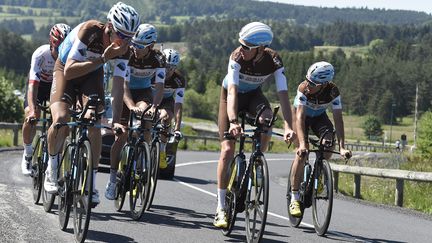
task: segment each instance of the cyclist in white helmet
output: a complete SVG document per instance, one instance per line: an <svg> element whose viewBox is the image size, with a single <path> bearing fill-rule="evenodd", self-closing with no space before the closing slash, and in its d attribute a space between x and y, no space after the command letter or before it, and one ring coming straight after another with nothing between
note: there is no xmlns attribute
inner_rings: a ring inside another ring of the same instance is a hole
<svg viewBox="0 0 432 243"><path fill-rule="evenodd" d="M140 24L131 41L132 46L124 56L129 60L126 70L129 74L125 77L124 88L123 107L120 120L123 127L128 126L130 111L141 113L147 106L152 105L151 111L153 112L156 106L160 106L163 96L163 90L165 79L165 59L160 51L153 48L157 40L157 32L155 27L150 24ZM121 150L127 139L127 133L125 132L120 134L116 134L116 138L111 148L111 160L110 177L106 187L105 196L108 200L115 200L115 195L116 179L120 158ZM146 142L150 142L150 134L148 131L145 135ZM152 85L157 91L152 94ZM146 124L147 127L151 124Z"/></svg>
<svg viewBox="0 0 432 243"><path fill-rule="evenodd" d="M26 86L26 93L24 102L25 118L22 128L24 151L21 166L23 175L31 175L31 162L33 150L32 143L36 130L35 124L30 123L31 120L40 117L40 110L37 105L38 101L41 105L41 103L49 100L51 87L53 76L53 71L55 60L57 59L59 46L71 30L70 26L62 23L57 23L51 29L49 35L49 44L45 44L37 48L34 52L32 56L28 82Z"/></svg>
<svg viewBox="0 0 432 243"><path fill-rule="evenodd" d="M295 158L293 164L291 181L292 189L291 202L289 208L290 214L295 217L302 217L299 199L299 187L303 177L304 169L304 165L309 147L308 140L308 132L311 128L316 136L321 137L327 129L333 131L333 125L326 113L326 109L332 105L333 116L341 155L345 158L351 157L351 151L345 149L344 138L344 126L342 114L342 104L339 90L336 85L332 82L334 75L334 67L328 62L322 61L312 64L306 73L306 80L301 83L298 87L297 94L294 101L295 113L295 117L294 122L298 138L296 142L297 148ZM333 133L327 133L324 140L333 141ZM326 153L324 158L328 159L331 157L331 153Z"/></svg>
<svg viewBox="0 0 432 243"><path fill-rule="evenodd" d="M116 58L126 53L131 39L139 25L139 17L137 13L131 6L119 2L110 9L108 16L108 21L104 23L96 20L90 20L82 23L75 27L59 47L59 57L55 63L53 85L50 99L53 124L48 131L48 146L49 158L46 178L44 185L46 192L57 193L57 168L62 145L68 133L68 127L55 128L55 124L69 121L69 108L76 103L77 96L82 98L85 104L90 96L95 96L102 101L98 107L99 111L103 109L104 96L103 81L103 66L108 60ZM125 69L127 62L121 60L116 62L116 66L123 66L114 75L112 87L113 105L113 128L123 128L119 123L123 93L123 78L126 74ZM92 148L94 175L96 176L101 151L101 130L93 127L89 131L89 137ZM96 204L100 203L97 189L91 201ZM93 188L96 188L96 177L94 177L94 183Z"/></svg>
<svg viewBox="0 0 432 243"><path fill-rule="evenodd" d="M272 43L273 35L271 28L267 25L259 22L253 22L244 26L239 33L239 38L240 46L232 52L229 60L227 76L225 76L221 90L218 121L221 150L217 171L217 178L218 182L217 187L218 203L215 218L213 223L216 227L223 228L227 226L227 221L225 207L225 198L228 181L227 174L229 161L233 158L235 149L235 141L224 139L224 133L228 132L237 138L242 132L238 119L238 113L241 111L246 111L253 114L257 112L258 107L265 105L266 109L260 118L260 122L267 118L271 118L272 112L268 101L261 89L262 84L270 81L273 77L276 84L278 97L281 105L284 121L284 138L285 142L292 141L295 135L291 125L291 109L287 89L287 84L282 61L279 55L273 50L267 47ZM265 152L271 135L264 135L262 139L262 147Z"/></svg>

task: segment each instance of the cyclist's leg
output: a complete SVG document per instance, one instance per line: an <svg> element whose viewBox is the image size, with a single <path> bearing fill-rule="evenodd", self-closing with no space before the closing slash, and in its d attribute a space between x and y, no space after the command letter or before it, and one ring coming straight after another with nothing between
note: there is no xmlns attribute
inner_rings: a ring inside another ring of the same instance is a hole
<svg viewBox="0 0 432 243"><path fill-rule="evenodd" d="M259 118L259 122L262 124L265 120L269 120L272 116L272 112L270 104L267 98L263 94L261 89L257 89L256 91L250 92L250 96L248 108L248 112L252 114L256 114L257 113L259 108L264 105L266 108ZM271 128L270 128L268 133L266 134L262 134L261 139L261 149L263 152L267 151L268 145L270 141L271 137Z"/></svg>
<svg viewBox="0 0 432 243"><path fill-rule="evenodd" d="M52 123L47 133L48 149L49 157L44 186L47 192L54 193L57 191L57 169L59 158L59 154L61 151L64 141L68 134L69 130L66 125L58 129L54 126L58 123L64 123L69 121L70 116L68 111L70 106L75 100L75 93L73 89L73 84L72 80L67 82L65 81L63 72L64 67L58 60L55 65L53 76L53 81L51 91L50 104Z"/></svg>
<svg viewBox="0 0 432 243"><path fill-rule="evenodd" d="M160 108L160 117L162 118L162 122L165 126L169 126L174 115L173 116L174 108L174 100L171 96L170 98L164 98L161 103ZM166 149L167 139L168 139L166 135L162 134L161 136L161 140L160 161L160 168L164 169L167 167L166 154ZM169 132L167 128L165 132Z"/></svg>
<svg viewBox="0 0 432 243"><path fill-rule="evenodd" d="M333 130L334 132L334 127L332 123L326 113L323 113L323 114L315 118L314 117L314 121L311 125L311 128L315 135L320 138L320 137L324 135L324 134L327 129L331 132L328 132L323 140L323 144L327 141L331 142L332 141L333 146L327 149L332 150L334 150L335 146L334 139L334 135ZM333 153L324 153L324 158L328 160L329 159L331 158L332 154Z"/></svg>
<svg viewBox="0 0 432 243"><path fill-rule="evenodd" d="M36 132L36 128L35 124L32 124L26 121L24 121L22 127L23 146L24 148L21 166L23 175L30 175L31 173L30 162L32 157L33 151L32 143ZM28 106L26 106L24 110L25 112L25 117L28 117L30 114L30 110ZM35 112L36 118L40 118L40 110L38 109L37 108Z"/></svg>
<svg viewBox="0 0 432 243"><path fill-rule="evenodd" d="M151 89L152 88L147 88L143 89L131 90L131 93L134 101L139 108L144 109L150 105L152 104L153 96ZM150 144L151 139L151 135L150 131L148 131L144 133L144 135L145 141ZM145 122L144 127L148 129L151 128L151 122Z"/></svg>

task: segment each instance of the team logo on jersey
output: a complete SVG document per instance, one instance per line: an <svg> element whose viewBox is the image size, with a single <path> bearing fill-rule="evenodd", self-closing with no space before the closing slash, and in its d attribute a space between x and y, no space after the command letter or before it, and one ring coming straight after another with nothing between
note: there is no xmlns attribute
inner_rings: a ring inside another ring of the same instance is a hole
<svg viewBox="0 0 432 243"><path fill-rule="evenodd" d="M165 77L165 73L164 72L159 72L157 75L160 79L164 79Z"/></svg>
<svg viewBox="0 0 432 243"><path fill-rule="evenodd" d="M307 99L303 96L300 96L299 99L300 101L305 102L306 100Z"/></svg>
<svg viewBox="0 0 432 243"><path fill-rule="evenodd" d="M278 67L281 67L282 65L281 60L280 62L279 58L275 57L273 59L274 64Z"/></svg>
<svg viewBox="0 0 432 243"><path fill-rule="evenodd" d="M183 91L181 91L177 93L177 96L181 97L185 96L184 95Z"/></svg>
<svg viewBox="0 0 432 243"><path fill-rule="evenodd" d="M81 56L85 57L87 54L87 50L83 48L81 49L79 49L78 52L79 52Z"/></svg>
<svg viewBox="0 0 432 243"><path fill-rule="evenodd" d="M334 107L335 106L338 106L340 104L339 101L340 100L337 100L333 102Z"/></svg>
<svg viewBox="0 0 432 243"><path fill-rule="evenodd" d="M119 62L121 63L117 64L117 66L121 71L125 71L126 67L125 63L123 62Z"/></svg>
<svg viewBox="0 0 432 243"><path fill-rule="evenodd" d="M237 63L232 63L230 66L231 69L234 70L239 70L240 69L240 65Z"/></svg>

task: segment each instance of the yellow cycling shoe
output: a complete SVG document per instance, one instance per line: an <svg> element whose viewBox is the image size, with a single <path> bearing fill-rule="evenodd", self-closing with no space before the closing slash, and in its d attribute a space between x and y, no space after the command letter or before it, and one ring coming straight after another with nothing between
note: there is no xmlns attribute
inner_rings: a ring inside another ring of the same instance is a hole
<svg viewBox="0 0 432 243"><path fill-rule="evenodd" d="M163 169L167 168L166 152L162 152L161 150L160 155L159 168Z"/></svg>
<svg viewBox="0 0 432 243"><path fill-rule="evenodd" d="M300 204L300 202L298 201L292 201L289 206L289 212L291 216L296 217L301 217L302 215Z"/></svg>
<svg viewBox="0 0 432 243"><path fill-rule="evenodd" d="M224 209L220 209L218 208L216 213L215 216L214 220L213 225L218 228L227 228L228 225L226 213Z"/></svg>

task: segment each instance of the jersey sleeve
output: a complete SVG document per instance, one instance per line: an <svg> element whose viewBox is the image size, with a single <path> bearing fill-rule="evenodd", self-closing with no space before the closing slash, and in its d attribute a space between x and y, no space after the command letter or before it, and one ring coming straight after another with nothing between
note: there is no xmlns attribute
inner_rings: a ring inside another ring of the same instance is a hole
<svg viewBox="0 0 432 243"><path fill-rule="evenodd" d="M32 54L31 63L29 74L29 81L33 81L40 82L40 80L41 66L43 61L43 57L42 53L39 48Z"/></svg>
<svg viewBox="0 0 432 243"><path fill-rule="evenodd" d="M295 98L294 99L294 107L296 107L301 106L299 105L306 106L307 104L307 99L306 95L305 95L301 92L298 90L297 89L297 93Z"/></svg>
<svg viewBox="0 0 432 243"><path fill-rule="evenodd" d="M114 67L113 76L122 77L122 78L126 78L127 72L129 67L128 64L128 59L127 59L118 58L114 60Z"/></svg>
<svg viewBox="0 0 432 243"><path fill-rule="evenodd" d="M185 88L177 88L175 91L175 103L179 103L182 104L184 99Z"/></svg>
<svg viewBox="0 0 432 243"><path fill-rule="evenodd" d="M335 110L342 109L341 95L340 97L340 95L338 96L334 99L333 98L332 105L332 109Z"/></svg>
<svg viewBox="0 0 432 243"><path fill-rule="evenodd" d="M155 75L155 83L160 83L164 84L165 82L166 71L165 68L159 67L160 68L156 68Z"/></svg>
<svg viewBox="0 0 432 243"><path fill-rule="evenodd" d="M277 91L287 91L288 89L287 85L287 81L284 70L284 67L282 66L274 72L274 74L276 85Z"/></svg>
<svg viewBox="0 0 432 243"><path fill-rule="evenodd" d="M233 84L237 86L239 86L239 77L241 66L240 64L230 58L230 60L228 66L228 70L226 78L227 79L227 83L228 85Z"/></svg>

